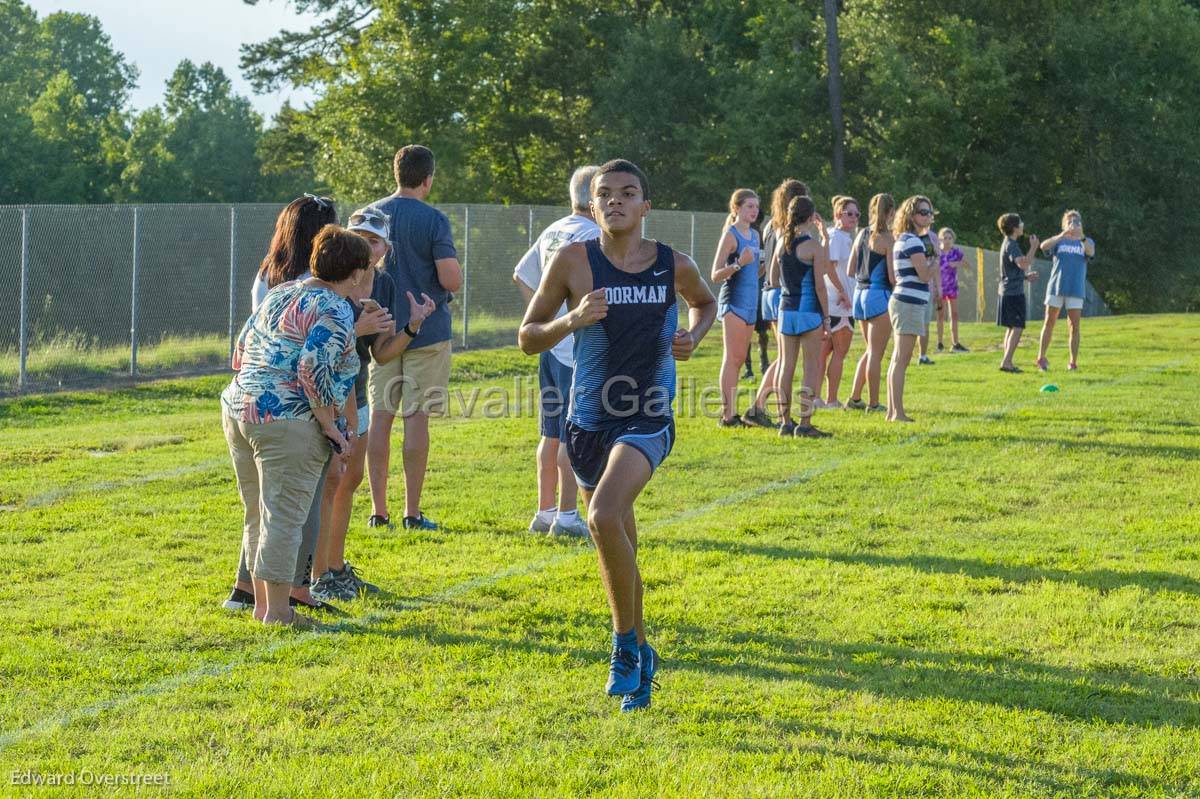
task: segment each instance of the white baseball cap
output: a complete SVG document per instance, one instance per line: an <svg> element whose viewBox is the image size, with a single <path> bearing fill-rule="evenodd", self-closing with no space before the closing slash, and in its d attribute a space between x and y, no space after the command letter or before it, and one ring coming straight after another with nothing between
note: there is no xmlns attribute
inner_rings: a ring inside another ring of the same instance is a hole
<svg viewBox="0 0 1200 799"><path fill-rule="evenodd" d="M369 206L355 211L350 215L347 230L373 233L389 243L390 220L389 216L376 207Z"/></svg>

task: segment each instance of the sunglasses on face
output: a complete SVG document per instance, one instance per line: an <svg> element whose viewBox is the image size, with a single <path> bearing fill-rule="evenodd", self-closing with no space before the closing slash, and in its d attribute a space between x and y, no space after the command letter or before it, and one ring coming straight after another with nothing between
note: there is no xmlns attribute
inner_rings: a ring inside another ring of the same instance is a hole
<svg viewBox="0 0 1200 799"><path fill-rule="evenodd" d="M861 214L857 211L843 211L842 213L844 216L858 218Z"/></svg>
<svg viewBox="0 0 1200 799"><path fill-rule="evenodd" d="M918 209L913 213L920 216L933 216L934 212L930 209L926 208L924 209Z"/></svg>

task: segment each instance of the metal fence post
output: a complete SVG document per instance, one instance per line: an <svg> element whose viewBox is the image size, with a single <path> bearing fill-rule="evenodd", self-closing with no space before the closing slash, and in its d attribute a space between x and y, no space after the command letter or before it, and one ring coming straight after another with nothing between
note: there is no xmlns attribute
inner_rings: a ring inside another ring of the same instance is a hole
<svg viewBox="0 0 1200 799"><path fill-rule="evenodd" d="M21 212L21 267L19 289L19 357L18 390L23 392L27 387L28 324L28 287L29 257L29 208L23 208Z"/></svg>
<svg viewBox="0 0 1200 799"><path fill-rule="evenodd" d="M691 211L690 218L691 216L690 239L690 246L689 255L694 260L696 255L695 250L696 243L695 238L695 213Z"/></svg>
<svg viewBox="0 0 1200 799"><path fill-rule="evenodd" d="M133 209L133 233L132 260L130 332L130 376L137 377L137 348L138 310L138 278L140 254L139 229L140 210L136 205Z"/></svg>
<svg viewBox="0 0 1200 799"><path fill-rule="evenodd" d="M237 259L237 210L236 206L231 205L230 209L229 288L228 326L229 344L229 356L232 360L235 345L235 318L236 304L235 299Z"/></svg>
<svg viewBox="0 0 1200 799"><path fill-rule="evenodd" d="M470 205L464 208L464 247L462 268L464 276L463 283L463 330L462 345L464 349L468 347L469 326L469 280L470 234Z"/></svg>

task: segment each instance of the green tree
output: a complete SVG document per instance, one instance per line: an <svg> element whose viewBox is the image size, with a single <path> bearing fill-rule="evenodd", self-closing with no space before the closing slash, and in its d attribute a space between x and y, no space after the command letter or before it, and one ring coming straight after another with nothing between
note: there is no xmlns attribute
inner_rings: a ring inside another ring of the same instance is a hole
<svg viewBox="0 0 1200 799"><path fill-rule="evenodd" d="M0 127L7 141L0 153L0 202L101 202L108 196L120 166L112 158L124 148L116 145L125 135L124 106L138 74L115 49L94 16L59 12L41 19L20 0L0 0Z"/></svg>
<svg viewBox="0 0 1200 799"><path fill-rule="evenodd" d="M126 153L120 198L129 201L154 202L243 202L256 200L261 165L257 153L262 121L247 99L233 94L230 81L223 71L210 63L196 65L184 59L169 78L162 107L155 106L138 115L133 124Z"/></svg>

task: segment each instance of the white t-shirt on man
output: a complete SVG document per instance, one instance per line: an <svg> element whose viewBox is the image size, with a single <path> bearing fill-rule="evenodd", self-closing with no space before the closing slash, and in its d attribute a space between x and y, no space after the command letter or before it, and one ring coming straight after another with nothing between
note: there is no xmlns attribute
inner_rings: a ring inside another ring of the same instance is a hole
<svg viewBox="0 0 1200 799"><path fill-rule="evenodd" d="M846 267L849 260L853 242L851 234L843 230L835 228L829 230L828 258L834 263L836 275L841 284L848 302L843 303L839 302L837 288L828 275L825 278L829 316L852 316L852 306L848 303L852 302L855 280L846 274Z"/></svg>
<svg viewBox="0 0 1200 799"><path fill-rule="evenodd" d="M519 261L514 270L514 277L532 290L537 291L544 270L557 250L569 243L581 242L599 238L601 230L593 220L578 214L572 214L553 223L542 232L534 244ZM561 364L574 368L573 347L573 335L568 335L549 351ZM565 302L554 318L559 318L568 312Z"/></svg>

